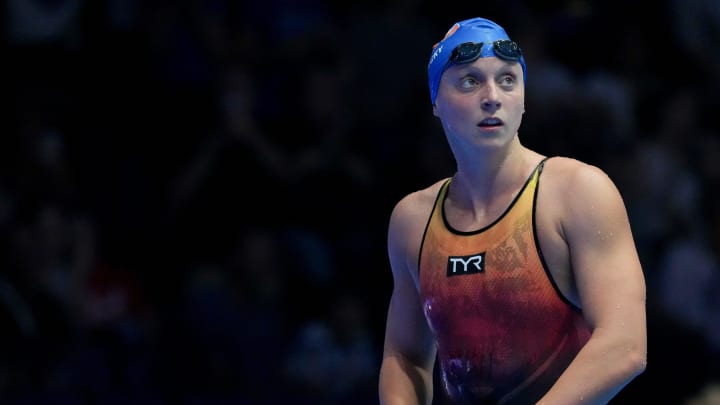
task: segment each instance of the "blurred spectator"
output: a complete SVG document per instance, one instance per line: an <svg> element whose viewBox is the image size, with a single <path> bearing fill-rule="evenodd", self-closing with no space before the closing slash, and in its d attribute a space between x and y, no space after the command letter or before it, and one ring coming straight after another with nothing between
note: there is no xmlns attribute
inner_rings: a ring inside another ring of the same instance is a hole
<svg viewBox="0 0 720 405"><path fill-rule="evenodd" d="M66 136L61 129L43 121L37 117L28 117L27 121L23 121L19 130L23 155L16 176L17 186L22 194L23 200L27 203L34 201L55 200L64 204L79 204L77 181L70 159L67 148Z"/></svg>
<svg viewBox="0 0 720 405"><path fill-rule="evenodd" d="M242 60L235 60L225 67L218 88L219 121L212 127L206 129L207 134L195 147L193 152L174 176L165 197L168 208L166 214L172 237L177 239L190 260L197 258L207 259L228 254L239 229L262 224L275 225L283 222L290 215L282 205L287 197L288 182L293 173L293 168L286 153L277 140L270 136L261 118L260 101L260 80L254 69Z"/></svg>
<svg viewBox="0 0 720 405"><path fill-rule="evenodd" d="M701 334L706 337L708 346L720 350L720 342L712 331L717 329L720 312L716 297L720 291L720 259L717 254L718 250L716 230L689 228L683 235L677 235L660 256L658 267L658 301L667 315L683 327ZM716 219L708 224L716 224Z"/></svg>
<svg viewBox="0 0 720 405"><path fill-rule="evenodd" d="M700 190L698 172L693 169L689 158L690 146L706 132L699 124L699 113L696 94L689 88L670 89L668 98L662 103L662 109L652 133L640 135L637 141L631 144L631 152L628 157L623 190L641 258L647 269L652 269L658 263L659 257L657 253L667 243L686 227L693 227L699 213L695 208L699 202ZM648 279L651 289L655 281L655 272L648 272ZM686 137L688 133L693 134L693 138Z"/></svg>
<svg viewBox="0 0 720 405"><path fill-rule="evenodd" d="M152 353L152 342L155 337L155 315L146 291L137 276L136 269L124 267L125 264L99 259L89 274L84 277L79 313L74 316L81 324L72 353L72 359L66 365L68 374L72 376L74 385L89 397L101 401L114 395L136 395L143 397L147 392L154 392L157 381L154 375L157 371L154 365L156 358Z"/></svg>
<svg viewBox="0 0 720 405"><path fill-rule="evenodd" d="M94 236L92 228L92 219L53 201L41 201L28 212L27 222L21 222L13 232L10 277L19 294L28 304L30 320L34 326L24 345L27 350L25 363L22 368L30 373L26 376L21 372L13 375L15 388L23 392L41 392L45 390L66 389L71 385L70 377L61 366L74 345L80 323L78 315L83 281L94 263Z"/></svg>
<svg viewBox="0 0 720 405"><path fill-rule="evenodd" d="M284 372L293 396L297 398L303 403L328 403L364 404L375 400L376 375L379 364L378 348L374 343L363 305L352 295L340 295L328 302L328 317L311 320L300 327L292 342L287 359L284 364Z"/></svg>
<svg viewBox="0 0 720 405"><path fill-rule="evenodd" d="M294 313L291 307L295 305L302 307L302 302L294 304L288 299L293 278L287 265L289 261L287 255L289 251L275 229L247 228L245 233L238 238L236 248L228 258L227 264L230 277L238 293L240 321L237 326L241 333L238 347L242 356L238 369L244 377L247 391L259 399L273 389L267 382L277 381L281 373L281 364L287 350L285 343Z"/></svg>

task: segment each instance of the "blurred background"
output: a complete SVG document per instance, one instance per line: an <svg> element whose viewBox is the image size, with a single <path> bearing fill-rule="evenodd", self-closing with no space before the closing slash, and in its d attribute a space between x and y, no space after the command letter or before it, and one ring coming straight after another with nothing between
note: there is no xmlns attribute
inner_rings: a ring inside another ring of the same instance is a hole
<svg viewBox="0 0 720 405"><path fill-rule="evenodd" d="M637 404L659 396L664 404L710 404L720 377L720 125L717 93L720 88L720 2L712 0L661 0L646 4L624 1L489 1L473 4L414 0L366 1L355 4L331 0L5 0L4 95L7 99L0 159L0 218L2 257L0 276L0 400L8 404L374 404L386 312L392 281L384 244L391 207L404 195L454 172L453 160L431 108L425 70L431 48L455 21L479 15L498 21L523 48L528 64L527 100L520 140L543 154L571 156L601 167L613 177L625 199L648 285L649 361L647 371L630 384L612 403Z"/></svg>

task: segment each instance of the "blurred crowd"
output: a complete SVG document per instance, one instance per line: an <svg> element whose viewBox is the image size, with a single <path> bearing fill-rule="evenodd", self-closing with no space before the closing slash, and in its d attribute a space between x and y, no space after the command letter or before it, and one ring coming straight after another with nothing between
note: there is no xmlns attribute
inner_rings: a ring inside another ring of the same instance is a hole
<svg viewBox="0 0 720 405"><path fill-rule="evenodd" d="M420 0L367 1L355 4L331 0L266 0L261 2L218 0L7 0L5 9L7 121L0 149L0 222L2 245L0 280L0 399L1 403L96 404L375 404L386 308L392 284L385 248L386 226L394 203L407 193L453 173L454 163L430 104L425 71L430 50L454 21L478 15L499 21L523 49L527 62L526 111L520 134L522 142L547 155L568 155L598 166L610 174L625 199L648 285L649 361L647 371L625 389L613 403L637 404L660 395L666 404L717 405L720 376L720 130L717 114L720 85L720 3L700 0L663 0L649 4L617 1L488 1L474 7L451 7Z"/></svg>

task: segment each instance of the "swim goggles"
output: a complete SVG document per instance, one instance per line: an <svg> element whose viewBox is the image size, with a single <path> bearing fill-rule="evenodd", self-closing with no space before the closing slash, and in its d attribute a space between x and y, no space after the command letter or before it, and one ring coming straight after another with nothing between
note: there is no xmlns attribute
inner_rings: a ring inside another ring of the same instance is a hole
<svg viewBox="0 0 720 405"><path fill-rule="evenodd" d="M463 64L473 62L482 56L493 56L490 54L482 55L483 42L464 42L454 48L448 60L448 65L452 65ZM498 40L492 42L492 53L499 58L508 61L515 62L519 61L522 56L521 48L513 40L504 39Z"/></svg>

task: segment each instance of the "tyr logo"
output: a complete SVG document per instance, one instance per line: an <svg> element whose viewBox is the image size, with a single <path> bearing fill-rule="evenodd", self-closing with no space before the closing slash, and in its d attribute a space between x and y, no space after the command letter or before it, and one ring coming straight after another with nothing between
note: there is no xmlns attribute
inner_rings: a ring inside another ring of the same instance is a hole
<svg viewBox="0 0 720 405"><path fill-rule="evenodd" d="M485 258L485 252L466 256L454 256L448 257L447 272L447 277L484 272Z"/></svg>

